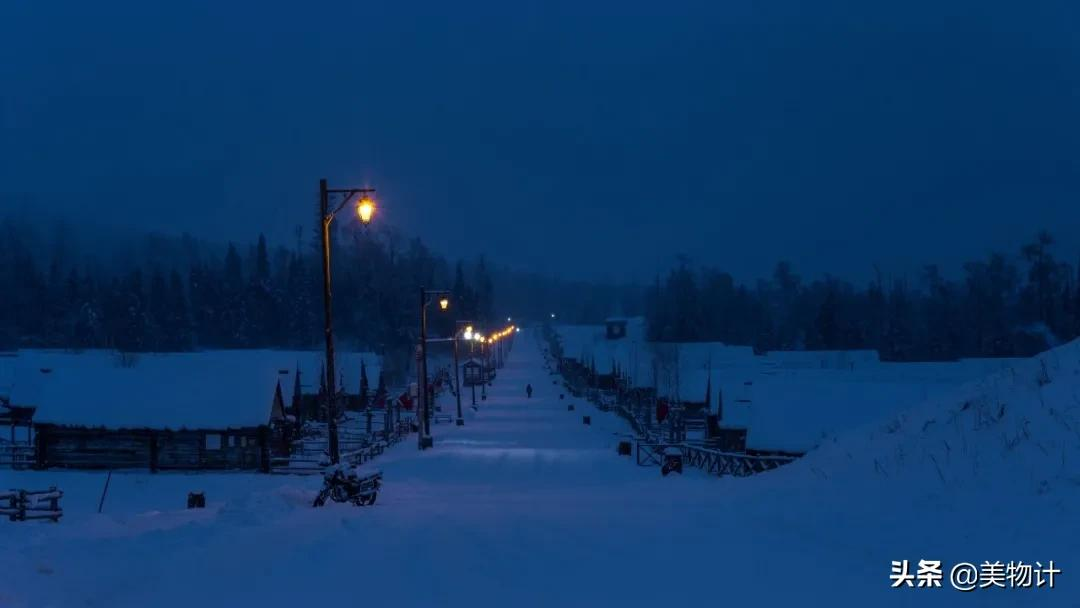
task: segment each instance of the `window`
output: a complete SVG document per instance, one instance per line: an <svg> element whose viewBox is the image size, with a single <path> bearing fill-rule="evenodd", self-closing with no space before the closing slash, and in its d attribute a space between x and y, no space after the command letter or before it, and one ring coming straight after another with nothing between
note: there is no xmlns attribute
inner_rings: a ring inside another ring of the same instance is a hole
<svg viewBox="0 0 1080 608"><path fill-rule="evenodd" d="M237 440L236 436L229 436L228 439L228 447L232 448L236 447L237 441Z"/></svg>
<svg viewBox="0 0 1080 608"><path fill-rule="evenodd" d="M205 434L205 450L220 450L222 446L222 439L220 434Z"/></svg>

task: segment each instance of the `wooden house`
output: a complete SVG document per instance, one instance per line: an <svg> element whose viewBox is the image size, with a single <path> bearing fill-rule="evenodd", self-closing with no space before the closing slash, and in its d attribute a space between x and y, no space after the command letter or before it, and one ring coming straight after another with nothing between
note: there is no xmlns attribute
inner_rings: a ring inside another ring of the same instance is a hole
<svg viewBox="0 0 1080 608"><path fill-rule="evenodd" d="M287 351L213 351L194 353L140 354L129 360L106 351L89 351L77 354L47 351L23 351L9 399L11 407L33 408L32 442L35 466L86 469L146 468L150 470L202 470L227 469L269 471L271 457L287 449L290 434L295 422L294 399L285 400L285 389L301 390L298 374L302 369L317 378L318 353Z"/></svg>

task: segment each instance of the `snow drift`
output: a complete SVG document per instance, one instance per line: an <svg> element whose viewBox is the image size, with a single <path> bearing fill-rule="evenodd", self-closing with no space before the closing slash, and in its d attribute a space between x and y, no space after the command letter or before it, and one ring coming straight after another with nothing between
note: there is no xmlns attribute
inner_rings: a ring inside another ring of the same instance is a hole
<svg viewBox="0 0 1080 608"><path fill-rule="evenodd" d="M911 488L937 487L987 489L1024 493L1047 493L1057 486L1080 488L1080 339L1031 359L1012 361L1008 368L937 396L874 425L831 440L806 456L797 468L811 469L818 477L854 480L881 480Z"/></svg>

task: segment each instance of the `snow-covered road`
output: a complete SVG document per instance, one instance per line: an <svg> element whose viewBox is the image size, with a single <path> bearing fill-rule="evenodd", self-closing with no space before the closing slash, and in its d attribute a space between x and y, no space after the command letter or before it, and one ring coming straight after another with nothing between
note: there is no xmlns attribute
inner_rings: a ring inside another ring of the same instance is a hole
<svg viewBox="0 0 1080 608"><path fill-rule="evenodd" d="M532 335L523 333L478 412L467 409L466 426L435 425L435 448L421 453L410 439L375 461L387 480L376 507L309 507L319 479L241 474L187 475L115 474L104 514L96 514L103 474L0 471L0 487L59 485L65 490L66 517L61 525L0 524L0 608L31 606L431 606L560 606L787 605L1075 605L1075 584L1056 589L963 594L950 590L889 590L890 559L1067 559L1068 542L1047 543L1054 533L987 537L1017 515L1005 508L973 520L966 511L980 504L976 498L892 495L833 494L800 465L751 479L709 478L696 471L663 479L656 468L638 467L614 450L624 423L581 402L568 413ZM205 489L209 505L204 512L183 509L186 492ZM527 382L536 388L532 399L524 395ZM582 414L592 415L593 426L582 425ZM1002 556L1004 549L1028 553Z"/></svg>

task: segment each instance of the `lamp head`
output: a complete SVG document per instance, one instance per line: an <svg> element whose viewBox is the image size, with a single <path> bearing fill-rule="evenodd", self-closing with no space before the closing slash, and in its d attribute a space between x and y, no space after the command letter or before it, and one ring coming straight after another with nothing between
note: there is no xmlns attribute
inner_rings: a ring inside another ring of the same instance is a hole
<svg viewBox="0 0 1080 608"><path fill-rule="evenodd" d="M376 206L374 201L369 195L364 195L357 201L357 213L363 225L367 225L370 223L376 210Z"/></svg>

